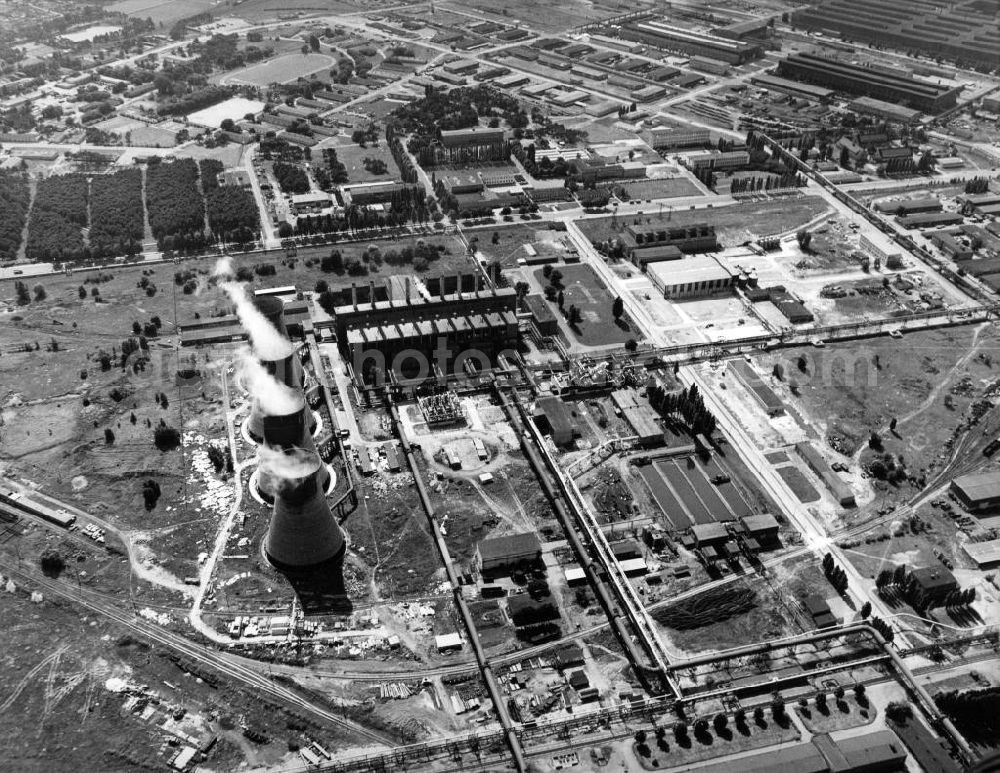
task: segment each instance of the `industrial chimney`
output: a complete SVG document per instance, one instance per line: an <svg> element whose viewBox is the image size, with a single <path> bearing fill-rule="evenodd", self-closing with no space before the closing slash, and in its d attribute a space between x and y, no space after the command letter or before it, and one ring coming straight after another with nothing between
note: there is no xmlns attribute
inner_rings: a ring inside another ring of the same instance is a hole
<svg viewBox="0 0 1000 773"><path fill-rule="evenodd" d="M302 477L281 479L274 505L273 513L265 544L265 551L268 558L276 567L287 569L303 569L342 557L345 550L344 537L327 503L319 481L319 474L322 467L319 456L312 454L312 470Z"/></svg>

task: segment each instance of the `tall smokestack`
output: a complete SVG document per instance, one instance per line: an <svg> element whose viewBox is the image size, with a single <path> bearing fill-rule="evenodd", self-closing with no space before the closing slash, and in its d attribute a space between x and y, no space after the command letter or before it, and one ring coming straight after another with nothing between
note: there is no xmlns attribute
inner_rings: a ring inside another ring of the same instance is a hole
<svg viewBox="0 0 1000 773"><path fill-rule="evenodd" d="M410 277L406 276L404 280L405 284L405 302L408 307L411 303L410 296Z"/></svg>
<svg viewBox="0 0 1000 773"><path fill-rule="evenodd" d="M272 519L265 543L265 551L270 561L280 568L303 569L342 557L345 549L344 537L327 503L318 479L321 465L318 456L298 454L271 462L282 480L275 499ZM281 469L288 466L296 469Z"/></svg>

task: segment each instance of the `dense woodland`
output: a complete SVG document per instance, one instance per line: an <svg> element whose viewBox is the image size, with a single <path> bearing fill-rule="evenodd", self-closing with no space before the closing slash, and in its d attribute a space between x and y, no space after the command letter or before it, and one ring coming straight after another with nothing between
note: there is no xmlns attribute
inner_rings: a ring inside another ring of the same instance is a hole
<svg viewBox="0 0 1000 773"><path fill-rule="evenodd" d="M28 180L22 174L8 173L0 173L0 244L0 260L6 261L16 259L22 238L23 228L27 218L30 195Z"/></svg>
<svg viewBox="0 0 1000 773"><path fill-rule="evenodd" d="M278 161L273 164L273 172L281 188L285 193L294 194L298 194L307 193L310 189L308 177L305 172L301 167L283 162Z"/></svg>
<svg viewBox="0 0 1000 773"><path fill-rule="evenodd" d="M144 233L144 212L142 202L142 171L132 167L110 175L96 175L91 182L91 225L89 233L90 256L99 258L137 254L141 252Z"/></svg>
<svg viewBox="0 0 1000 773"><path fill-rule="evenodd" d="M26 247L26 256L33 261L54 261L79 260L85 257L85 251L82 230L88 223L88 180L83 174L68 174L48 177L39 181L30 214Z"/></svg>
<svg viewBox="0 0 1000 773"><path fill-rule="evenodd" d="M253 194L238 185L219 185L218 174L223 171L223 165L216 159L202 159L199 164L208 217L209 225L216 240L244 244L248 244L254 240L260 229L259 211Z"/></svg>
<svg viewBox="0 0 1000 773"><path fill-rule="evenodd" d="M169 163L153 163L147 168L146 191L146 204L151 229L161 249L184 249L201 247L204 243L205 212L203 199L198 186L198 167L193 159L179 159Z"/></svg>

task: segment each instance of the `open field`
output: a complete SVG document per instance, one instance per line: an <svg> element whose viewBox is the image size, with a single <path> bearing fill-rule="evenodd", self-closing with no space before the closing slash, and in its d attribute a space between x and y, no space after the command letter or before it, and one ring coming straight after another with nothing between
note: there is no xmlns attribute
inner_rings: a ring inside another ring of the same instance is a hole
<svg viewBox="0 0 1000 773"><path fill-rule="evenodd" d="M175 746L186 735L200 740L216 734L219 738L206 763L223 770L245 765L270 767L291 759L287 742L310 735L331 749L356 745L358 739L307 719L220 680L214 686L186 671L170 659L171 652L149 644L101 617L77 612L68 604L49 599L33 604L28 597L30 583L11 593L0 594L0 610L8 637L22 646L5 648L0 660L5 675L3 700L13 699L12 707L0 713L0 727L6 740L0 748L0 769L24 771L67 769L61 761L72 759L78 770L116 770L164 769ZM264 734L264 743L251 744L242 736L241 722ZM148 712L135 711L135 698L144 698L149 704ZM180 708L182 719L171 716Z"/></svg>
<svg viewBox="0 0 1000 773"><path fill-rule="evenodd" d="M760 577L748 576L744 581L727 586L719 595L708 593L683 603L686 610L689 606L704 617L705 624L695 627L678 628L674 626L673 607L653 614L671 647L691 654L728 648L782 637L802 632L807 627L802 613L786 599L784 589L761 582ZM749 596L749 602L736 604L735 598L741 594Z"/></svg>
<svg viewBox="0 0 1000 773"><path fill-rule="evenodd" d="M124 0L107 7L111 13L123 13L140 19L151 18L154 23L168 26L175 21L212 9L217 4L212 0Z"/></svg>
<svg viewBox="0 0 1000 773"><path fill-rule="evenodd" d="M1000 376L994 364L997 342L992 327L967 326L947 329L909 333L902 341L883 336L862 343L837 344L823 350L809 349L791 350L780 356L787 373L795 375L799 395L788 398L825 437L831 448L866 465L877 455L887 454L904 459L906 470L919 479L936 471L949 458L951 445L971 421L974 428L971 443L985 446L996 418L987 399ZM875 481L881 496L896 500L913 492L912 484L904 479L893 485ZM768 354L761 364L768 371L779 358ZM880 449L868 447L872 432L878 433ZM974 465L981 456L971 452L962 458ZM888 429L892 419L896 420L895 432Z"/></svg>
<svg viewBox="0 0 1000 773"><path fill-rule="evenodd" d="M517 260L527 256L523 245L530 245L538 255L560 257L566 253L566 247L562 239L566 236L541 224L524 222L510 225L473 230L464 229L466 234L470 239L477 238L477 248L488 261L496 260L505 268L517 267ZM497 243L492 242L494 233L498 236Z"/></svg>
<svg viewBox="0 0 1000 773"><path fill-rule="evenodd" d="M594 2L585 2L581 0L565 0L543 5L539 5L528 0L519 0L503 6L504 13L500 13L498 4L489 0L469 0L455 5L460 10L475 12L500 23L509 23L513 19L518 19L524 24L542 31L555 31L610 17L624 12L618 4ZM449 4L443 4L439 7L448 8Z"/></svg>
<svg viewBox="0 0 1000 773"><path fill-rule="evenodd" d="M627 198L640 200L694 196L698 196L702 193L694 183L684 177L641 180L627 180L621 183L621 187L624 188Z"/></svg>
<svg viewBox="0 0 1000 773"><path fill-rule="evenodd" d="M347 170L349 183L360 183L376 181L387 182L398 178L399 170L394 158L385 143L381 142L378 146L361 147L354 144L339 146L334 146L339 160ZM382 174L374 174L365 168L364 162L366 158L381 160L386 164L386 172Z"/></svg>
<svg viewBox="0 0 1000 773"><path fill-rule="evenodd" d="M736 246L757 237L793 231L817 217L828 209L826 202L817 196L803 196L797 198L774 201L754 202L714 208L710 211L704 209L692 210L676 210L662 215L626 217L620 218L619 226L632 225L636 221L646 224L662 222L674 225L688 225L700 223L714 224L722 246ZM603 218L589 218L578 222L581 231L594 242L604 241L613 237L621 239L629 246L635 246L630 237L623 229L614 231L611 217Z"/></svg>
<svg viewBox="0 0 1000 773"><path fill-rule="evenodd" d="M336 67L336 59L330 55L318 53L303 54L299 53L276 57L268 61L230 72L220 77L219 83L223 85L248 85L264 87L272 83L289 83L301 77L307 77L312 73Z"/></svg>
<svg viewBox="0 0 1000 773"><path fill-rule="evenodd" d="M623 344L630 339L640 336L638 330L634 330L625 315L616 323L612 314L613 297L591 266L584 264L571 264L558 267L562 274L566 310L575 305L580 312L581 321L570 331L579 343L589 346L602 346L614 344ZM536 280L543 285L547 282L541 269L535 272Z"/></svg>

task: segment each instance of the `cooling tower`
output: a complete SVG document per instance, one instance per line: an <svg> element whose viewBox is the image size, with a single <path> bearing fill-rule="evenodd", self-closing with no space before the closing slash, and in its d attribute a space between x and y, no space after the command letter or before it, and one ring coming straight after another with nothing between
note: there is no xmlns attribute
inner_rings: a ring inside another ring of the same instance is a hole
<svg viewBox="0 0 1000 773"><path fill-rule="evenodd" d="M297 355L293 354L281 360L271 361L262 360L261 364L277 381L294 390L302 392L303 370ZM247 432L255 442L260 443L264 437L264 422L266 414L261 405L259 398L255 396L252 404L251 411L247 419ZM315 419L310 412L306 411L309 418L309 432L315 430Z"/></svg>
<svg viewBox="0 0 1000 773"><path fill-rule="evenodd" d="M321 468L319 457L314 454L315 465L311 473L303 477L282 480L275 502L269 531L266 537L265 548L268 559L277 567L287 569L300 569L310 567L341 557L345 548L344 538L327 503L322 489L319 484L319 475Z"/></svg>
<svg viewBox="0 0 1000 773"><path fill-rule="evenodd" d="M275 450L292 451L298 449L316 456L316 450L308 424L316 422L308 407L304 407L299 412L282 416L262 416L262 441L264 445ZM266 502L273 502L280 480L262 464L257 480L257 491ZM325 493L330 483L330 470L323 464L317 474L321 493Z"/></svg>
<svg viewBox="0 0 1000 773"><path fill-rule="evenodd" d="M288 338L288 335L284 320L284 302L279 298L274 296L265 295L261 296L254 296L253 302L256 307L261 313L283 337Z"/></svg>

